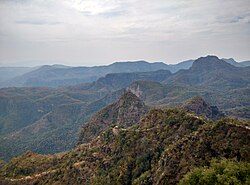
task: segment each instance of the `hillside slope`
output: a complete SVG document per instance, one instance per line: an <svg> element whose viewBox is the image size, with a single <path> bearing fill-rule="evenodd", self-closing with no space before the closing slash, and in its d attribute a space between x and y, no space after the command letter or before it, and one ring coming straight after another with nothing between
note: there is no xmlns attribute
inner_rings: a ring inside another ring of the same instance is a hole
<svg viewBox="0 0 250 185"><path fill-rule="evenodd" d="M168 65L160 62L150 63L143 61L136 61L134 62L118 62L105 66L83 67L61 67L56 65L48 66L50 65L43 66L37 69L14 78L3 83L2 82L2 86L6 87L10 87L17 86L15 87L30 86L34 86L57 87L62 86L73 85L81 83L92 82L96 80L101 77L103 77L107 74L111 73L142 72L154 71L164 69L168 69Z"/></svg>
<svg viewBox="0 0 250 185"><path fill-rule="evenodd" d="M0 138L0 150L6 152L0 152L1 158L8 159L13 156L19 155L27 150L32 150L41 153L52 153L64 151L73 147L76 143L78 136L78 130L81 125L87 121L90 116L97 111L111 103L119 97L123 91L122 87L126 87L129 83L139 79L143 79L161 81L167 78L172 73L163 70L155 72L131 73L111 74L91 84L84 84L56 89L50 88L33 87L11 88L6 88L0 89L0 133L2 134Z"/></svg>
<svg viewBox="0 0 250 185"><path fill-rule="evenodd" d="M208 56L206 57L202 57L194 61L192 67L186 70L181 70L171 75L167 79L160 83L141 81L132 83L128 88L139 95L147 103L154 106L169 107L173 107L178 106L193 96L198 96L202 97L211 104L217 107L227 115L237 117L249 119L250 117L250 98L249 94L250 90L250 67L236 67L222 60L215 56Z"/></svg>
<svg viewBox="0 0 250 185"><path fill-rule="evenodd" d="M212 158L237 158L238 161L245 161L250 162L250 156L248 155L250 151L249 143L250 139L250 131L249 127L239 123L233 120L226 119L214 124L201 127L198 131L183 139L173 145L165 150L160 160L159 161L159 165L156 172L154 180L157 184L161 184L168 181L168 184L176 184L188 171L196 166L203 166L208 165Z"/></svg>
<svg viewBox="0 0 250 185"><path fill-rule="evenodd" d="M29 152L22 156L13 159L0 170L1 182L7 184L42 184L46 183L51 184L103 184L107 183L116 185L119 184L176 184L183 176L187 172L195 167L203 166L209 164L212 158L235 158L240 161L250 162L249 151L250 132L248 123L230 119L225 119L218 122L207 122L193 114L187 113L178 109L167 109L163 110L152 110L147 114L136 124L125 129L113 126L108 128L97 137L88 143L77 146L74 150L61 154L50 156L42 156L35 154Z"/></svg>
<svg viewBox="0 0 250 185"><path fill-rule="evenodd" d="M128 87L129 85L135 81L143 80L146 81L161 82L167 79L171 76L171 72L167 70L156 70L158 71L148 72L143 72L123 73L112 73L108 74L104 77L99 78L99 79L88 86L88 90L107 90L114 91L119 89Z"/></svg>
<svg viewBox="0 0 250 185"><path fill-rule="evenodd" d="M32 109L34 110L27 109L32 108L25 99L20 100L17 106L27 106L29 107L22 110L24 112L17 111L21 114L18 118L23 118L23 122L18 122L13 112L17 109L9 108L4 118L8 118L9 124L2 128L2 134L0 138L0 154L1 158L6 160L30 150L44 154L60 152L68 150L72 148L76 145L78 138L78 132L80 128L90 117L94 113L98 111L102 108L114 102L123 94L124 90L120 90L109 94L101 93L95 92L88 94L85 92L71 94L69 91L67 96L65 93L58 93L37 99L36 98L31 101L31 105L38 106ZM26 117L27 117L34 120L28 122ZM69 96L68 95L80 98L81 99L76 99ZM13 125L13 129L10 131L10 125ZM81 101L82 97L86 101ZM12 100L12 104L17 103ZM10 104L9 100L5 103ZM23 96L28 98L27 94ZM35 117L38 113L39 117ZM0 120L5 124L4 120ZM7 130L3 128L9 128Z"/></svg>
<svg viewBox="0 0 250 185"><path fill-rule="evenodd" d="M206 100L210 104L217 107L221 111L226 115L239 118L250 119L250 97L249 95L250 91L250 87L247 86L242 88L230 89L226 91L225 90L221 91L217 91L213 89L202 87L204 86L189 86L178 84L164 84L156 82L144 81L136 81L131 84L127 89L128 89L136 94L149 105L155 107L175 107L180 106L191 98L195 96L199 96Z"/></svg>
<svg viewBox="0 0 250 185"><path fill-rule="evenodd" d="M128 91L116 102L106 107L97 113L84 125L83 126L81 130L79 139L79 143L85 143L90 141L94 138L96 137L103 131L109 127L113 125L115 125L118 127L125 128L129 127L138 122L141 117L147 112L149 108L145 106L145 105L137 96L132 93Z"/></svg>
<svg viewBox="0 0 250 185"><path fill-rule="evenodd" d="M217 90L226 90L232 88L238 88L245 87L250 84L250 76L249 78L250 71L250 67L236 67L222 60L215 56L208 56L199 58L193 62L193 64L191 68L187 70L181 70L169 78L164 82L167 84L179 84L193 86L202 86L208 88L213 88Z"/></svg>
<svg viewBox="0 0 250 185"><path fill-rule="evenodd" d="M33 70L35 70L35 68L29 67L0 67L0 86L1 88L1 83L2 83L16 77L24 74L29 72Z"/></svg>
<svg viewBox="0 0 250 185"><path fill-rule="evenodd" d="M202 97L196 96L187 101L182 105L181 106L182 109L188 112L192 112L196 114L201 115L210 119L217 120L223 117L224 115L223 113L219 111L219 110L216 106L212 106L207 103Z"/></svg>

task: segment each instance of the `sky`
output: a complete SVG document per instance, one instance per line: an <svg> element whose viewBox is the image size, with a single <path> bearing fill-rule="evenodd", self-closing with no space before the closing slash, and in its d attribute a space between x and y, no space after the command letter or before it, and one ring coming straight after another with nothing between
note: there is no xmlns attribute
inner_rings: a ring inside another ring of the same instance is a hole
<svg viewBox="0 0 250 185"><path fill-rule="evenodd" d="M216 55L222 58L233 58L238 61L250 60L250 0L152 0L30 0L0 0L0 66L32 66L57 63L74 66L91 66L108 64L119 61L145 60L150 62L161 61L167 63L175 63L208 55Z"/></svg>

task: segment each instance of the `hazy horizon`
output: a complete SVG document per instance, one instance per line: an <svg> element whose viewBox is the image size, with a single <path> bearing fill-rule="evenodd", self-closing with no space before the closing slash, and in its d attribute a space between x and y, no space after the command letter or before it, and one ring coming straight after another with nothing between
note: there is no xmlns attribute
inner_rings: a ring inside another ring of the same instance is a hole
<svg viewBox="0 0 250 185"><path fill-rule="evenodd" d="M133 62L144 61L149 63L153 63L160 62L170 65L173 65L190 60L195 60L199 58L194 59L193 57L193 59L189 59L181 61L178 61L174 63L169 63L162 61L156 61L140 60L135 60L119 61L115 61L108 63L102 63L94 65L95 64L91 65L82 65L80 64L72 65L65 63L60 63L60 61L55 61L47 62L47 63L43 61L42 63L41 60L39 65L39 61L33 62L32 61L27 63L26 61L25 65L22 65L23 62L16 63L8 65L2 65L0 62L0 67L38 67L46 65L60 65L72 67L88 67L101 66L105 66L110 65L117 62ZM225 58L224 57L220 59L233 59L237 62L239 63L241 62L250 61L250 60L238 61L231 57ZM206 57L204 56L199 56L202 57ZM35 64L38 63L37 65Z"/></svg>
<svg viewBox="0 0 250 185"><path fill-rule="evenodd" d="M115 62L144 60L150 62L163 62L167 64L172 64L209 55L215 55L221 58L233 58L238 62L250 60L250 0L241 0L237 1L231 0L226 1L218 0L205 1L185 0L170 0L166 1L158 0L153 1L147 0L130 0L126 1L116 0L50 0L46 1L36 0L1 0L0 5L0 66L33 66L59 64L74 66L88 66L107 65Z"/></svg>

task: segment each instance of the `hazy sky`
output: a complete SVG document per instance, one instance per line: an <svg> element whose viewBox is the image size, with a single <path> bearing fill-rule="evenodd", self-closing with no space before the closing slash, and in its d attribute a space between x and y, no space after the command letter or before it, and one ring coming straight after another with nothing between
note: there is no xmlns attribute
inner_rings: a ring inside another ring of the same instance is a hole
<svg viewBox="0 0 250 185"><path fill-rule="evenodd" d="M212 54L222 57L232 57L239 61L250 60L250 0L0 0L0 65L16 65L21 66L60 63L68 65L94 65L107 64L117 61L139 60L156 61L162 61L166 63L175 63L184 60Z"/></svg>

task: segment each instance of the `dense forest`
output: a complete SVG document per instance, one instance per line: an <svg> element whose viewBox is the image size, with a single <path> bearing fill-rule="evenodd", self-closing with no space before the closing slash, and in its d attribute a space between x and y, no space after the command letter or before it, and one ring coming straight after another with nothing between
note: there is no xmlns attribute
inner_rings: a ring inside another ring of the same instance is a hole
<svg viewBox="0 0 250 185"><path fill-rule="evenodd" d="M13 159L6 164L3 164L1 170L1 183L6 184L94 184L176 184L202 184L211 182L218 183L224 181L229 183L237 183L246 184L250 181L249 166L249 157L250 149L249 145L250 137L250 126L248 122L235 119L225 118L215 122L207 117L183 110L179 108L165 109L152 109L148 113L144 113L140 120L136 117L121 117L130 113L131 109L138 109L138 116L140 111L145 111L145 107L139 98L130 92L127 92L114 104L105 108L95 115L90 122L93 126L90 130L88 124L83 126L83 130L87 128L86 132L95 133L100 133L94 138L85 140L81 139L92 134L82 135L80 139L81 143L72 150L67 152L51 155L44 155L28 152L19 157ZM105 124L105 120L116 120L107 125ZM128 125L129 122L133 123L136 120L135 124ZM195 100L190 100L187 104ZM113 113L116 109L117 113Z"/></svg>

